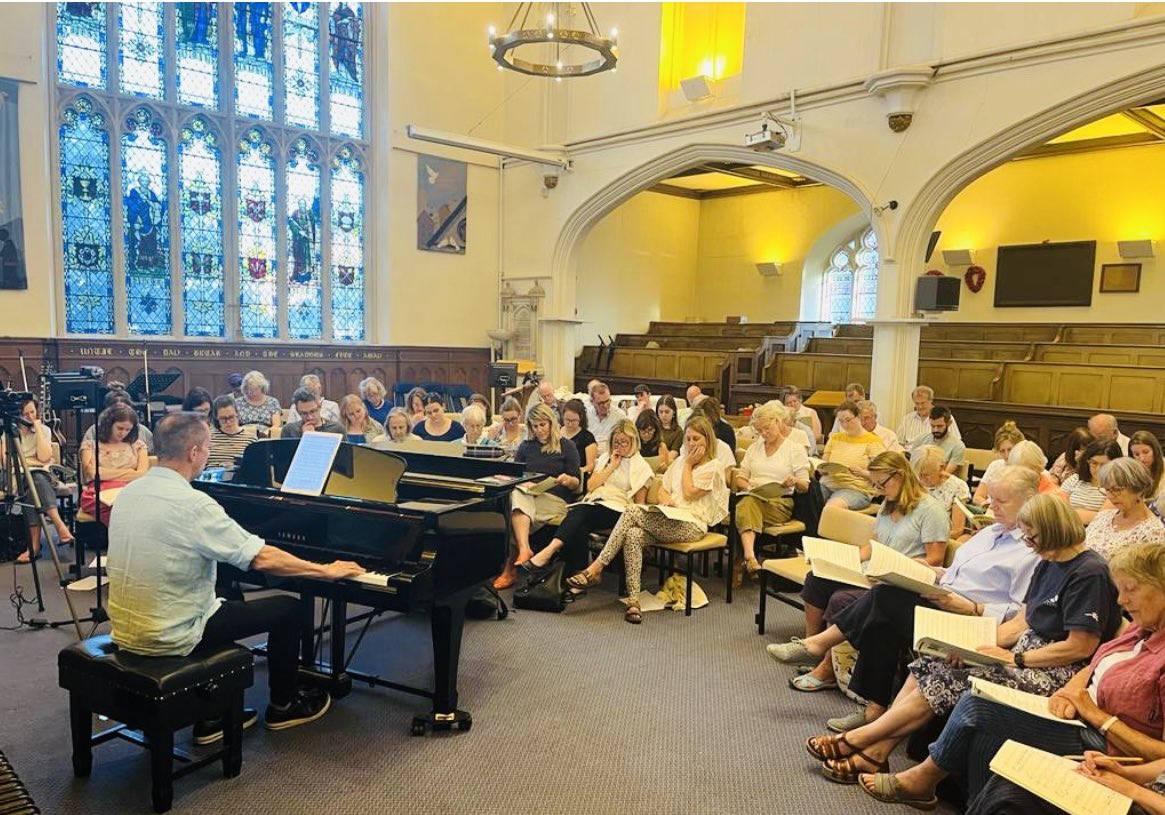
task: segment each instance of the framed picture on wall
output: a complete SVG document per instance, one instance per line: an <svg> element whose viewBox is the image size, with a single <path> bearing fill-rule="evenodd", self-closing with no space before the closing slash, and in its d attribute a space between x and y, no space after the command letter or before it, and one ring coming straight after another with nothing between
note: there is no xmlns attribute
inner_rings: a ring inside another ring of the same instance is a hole
<svg viewBox="0 0 1165 815"><path fill-rule="evenodd" d="M1134 293L1139 291L1142 263L1120 263L1118 264L1103 264L1101 270L1100 293Z"/></svg>

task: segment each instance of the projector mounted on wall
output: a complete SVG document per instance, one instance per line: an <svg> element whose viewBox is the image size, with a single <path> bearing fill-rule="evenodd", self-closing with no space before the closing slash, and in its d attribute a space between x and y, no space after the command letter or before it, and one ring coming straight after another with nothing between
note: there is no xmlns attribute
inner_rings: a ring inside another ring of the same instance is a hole
<svg viewBox="0 0 1165 815"><path fill-rule="evenodd" d="M744 142L745 146L757 152L772 152L787 147L791 153L800 149L800 118L795 116L791 119L787 119L764 112L761 117L761 128L757 133L746 134Z"/></svg>

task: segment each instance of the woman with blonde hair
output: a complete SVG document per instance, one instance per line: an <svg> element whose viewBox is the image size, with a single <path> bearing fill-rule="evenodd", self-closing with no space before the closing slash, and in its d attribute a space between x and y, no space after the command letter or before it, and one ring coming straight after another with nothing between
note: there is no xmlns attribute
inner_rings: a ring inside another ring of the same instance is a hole
<svg viewBox="0 0 1165 815"><path fill-rule="evenodd" d="M805 493L809 486L809 461L803 446L791 440L786 420L790 412L778 401L770 401L755 409L749 423L759 437L749 446L739 467L733 472L732 487L739 491L753 493L741 497L736 504L736 524L741 543L744 565L749 574L754 574L761 568L755 554L755 538L765 527L784 524L792 517L794 492Z"/></svg>
<svg viewBox="0 0 1165 815"><path fill-rule="evenodd" d="M1007 420L995 432L992 450L996 452L997 458L990 462L983 474L972 499L975 504L985 506L987 502L987 487L1000 468L1006 465L1011 450L1019 443L1025 440L1025 436L1018 428L1014 421Z"/></svg>
<svg viewBox="0 0 1165 815"><path fill-rule="evenodd" d="M965 481L950 474L946 469L946 452L933 445L927 445L918 449L911 459L911 464L921 482L931 497L935 498L947 511L950 517L950 538L957 538L963 533L966 519L962 510L955 504L956 500L965 503L969 502L971 497L969 488Z"/></svg>
<svg viewBox="0 0 1165 815"><path fill-rule="evenodd" d="M543 484L520 486L511 493L511 533L516 553L512 552L504 570L494 581L494 588L503 589L512 586L516 578L516 566L529 561L533 555L530 543L530 533L552 519L566 514L567 506L581 485L579 454L572 441L560 437L557 412L546 403L538 403L530 411L527 418L527 439L520 444L514 456L515 462L525 464L528 471L553 479L553 486L543 490Z"/></svg>
<svg viewBox="0 0 1165 815"><path fill-rule="evenodd" d="M1047 457L1039 446L1034 441L1024 440L1015 444L1008 456L1007 461L1008 465L1020 466L1036 472L1039 477L1039 494L1050 492L1059 495L1059 485L1045 469L1047 462Z"/></svg>
<svg viewBox="0 0 1165 815"><path fill-rule="evenodd" d="M525 437L524 427L521 423L522 409L518 400L513 397L507 397L503 402L499 411L501 422L495 425L491 433L491 438L510 455L514 454Z"/></svg>
<svg viewBox="0 0 1165 815"><path fill-rule="evenodd" d="M682 521L634 504L624 511L599 556L585 569L567 580L572 588L585 589L600 582L603 569L622 551L624 556L625 574L628 596L624 620L637 625L643 621L639 600L643 547L659 542L673 543L698 541L706 534L709 527L722 521L727 514L729 494L724 478L724 470L716 456L716 435L711 423L705 417L697 417L686 425L684 451L665 473L659 495L659 504L684 510Z"/></svg>
<svg viewBox="0 0 1165 815"><path fill-rule="evenodd" d="M241 387L243 396L235 401L240 425L249 425L253 424L279 428L283 422L282 410L279 401L274 397L269 395L270 384L268 380L260 371L252 370L243 376Z"/></svg>
<svg viewBox="0 0 1165 815"><path fill-rule="evenodd" d="M386 432L383 426L369 416L364 401L359 395L349 394L342 398L340 405L340 414L346 441L357 444L364 444L371 443L385 436Z"/></svg>

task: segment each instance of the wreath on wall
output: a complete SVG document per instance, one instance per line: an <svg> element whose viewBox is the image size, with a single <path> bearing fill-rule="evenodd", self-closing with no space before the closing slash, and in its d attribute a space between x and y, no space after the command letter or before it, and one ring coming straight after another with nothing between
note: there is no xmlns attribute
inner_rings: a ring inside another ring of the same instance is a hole
<svg viewBox="0 0 1165 815"><path fill-rule="evenodd" d="M964 279L967 286L972 293L976 293L980 292L984 285L986 280L986 270L982 267L977 265L973 265L968 267L964 275Z"/></svg>

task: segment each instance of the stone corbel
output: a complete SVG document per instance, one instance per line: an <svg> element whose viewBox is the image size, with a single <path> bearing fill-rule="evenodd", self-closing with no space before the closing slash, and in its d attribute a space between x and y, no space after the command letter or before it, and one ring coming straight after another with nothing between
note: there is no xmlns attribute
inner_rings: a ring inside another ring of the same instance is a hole
<svg viewBox="0 0 1165 815"><path fill-rule="evenodd" d="M888 125L893 132L903 132L910 126L919 94L932 83L934 70L929 64L896 68L882 71L869 77L864 84L867 93L881 97L886 104Z"/></svg>

